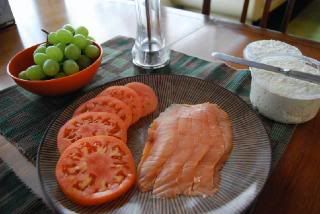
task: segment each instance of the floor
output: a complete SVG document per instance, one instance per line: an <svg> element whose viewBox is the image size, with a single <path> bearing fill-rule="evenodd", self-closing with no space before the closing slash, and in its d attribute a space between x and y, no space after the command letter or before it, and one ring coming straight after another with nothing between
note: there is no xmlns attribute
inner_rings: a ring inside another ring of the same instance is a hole
<svg viewBox="0 0 320 214"><path fill-rule="evenodd" d="M320 0L315 0L309 4L295 19L291 21L288 27L288 33L291 34L309 39L319 41L320 43Z"/></svg>

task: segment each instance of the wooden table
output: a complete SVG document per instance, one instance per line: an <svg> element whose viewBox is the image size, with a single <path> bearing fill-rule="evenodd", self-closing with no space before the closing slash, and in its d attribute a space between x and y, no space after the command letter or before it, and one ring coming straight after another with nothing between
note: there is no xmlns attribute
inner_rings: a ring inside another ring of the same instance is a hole
<svg viewBox="0 0 320 214"><path fill-rule="evenodd" d="M66 23L77 25L86 25L99 42L103 42L117 35L135 37L136 23L134 6L133 2L119 0L115 1L99 0L88 1L84 0L27 0L23 1L13 0L10 2L16 21L17 25L0 31L0 90L14 84L5 73L5 68L8 61L17 51L45 40L45 35L40 31L41 27L51 32ZM298 126L292 139L280 161L268 180L264 189L260 195L253 213L318 213L320 209L320 158L320 113L316 118L309 122ZM171 49L211 61L210 52L219 51L238 56L242 56L242 49L250 42L261 39L275 39L284 41L296 46L307 56L320 60L320 43L303 40L275 32L260 29L236 23L232 23L190 12L168 8L164 10L164 22L167 33L166 37ZM41 196L38 185L33 182L36 176L34 167L25 160L4 138L0 137L0 157L10 164L18 175L37 193Z"/></svg>

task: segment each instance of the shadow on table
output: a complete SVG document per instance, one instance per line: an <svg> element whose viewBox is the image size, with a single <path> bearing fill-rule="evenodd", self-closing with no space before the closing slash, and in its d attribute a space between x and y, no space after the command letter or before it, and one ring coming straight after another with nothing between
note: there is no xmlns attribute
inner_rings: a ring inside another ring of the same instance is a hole
<svg viewBox="0 0 320 214"><path fill-rule="evenodd" d="M173 74L170 64L167 65L161 68L155 69L145 69L137 66L133 66L134 70L134 75L138 75L153 74Z"/></svg>

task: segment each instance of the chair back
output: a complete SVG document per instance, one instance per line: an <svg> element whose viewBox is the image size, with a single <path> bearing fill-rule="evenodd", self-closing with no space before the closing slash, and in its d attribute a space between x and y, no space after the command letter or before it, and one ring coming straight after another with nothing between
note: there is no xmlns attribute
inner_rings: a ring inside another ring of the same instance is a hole
<svg viewBox="0 0 320 214"><path fill-rule="evenodd" d="M283 15L282 23L280 29L281 32L286 33L288 24L290 20L296 0L287 0L287 5L284 16ZM263 14L260 23L260 27L263 28L267 28L268 21L272 0L265 0L265 6L264 4ZM249 0L244 0L244 2L240 19L241 24L246 22L247 13L249 4ZM211 5L211 0L203 0L202 10L202 14L206 15L210 15Z"/></svg>

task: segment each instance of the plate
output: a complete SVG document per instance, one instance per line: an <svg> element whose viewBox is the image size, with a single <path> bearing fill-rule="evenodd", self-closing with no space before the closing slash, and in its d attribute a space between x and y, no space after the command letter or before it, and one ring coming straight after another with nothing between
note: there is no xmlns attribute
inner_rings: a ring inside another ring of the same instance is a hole
<svg viewBox="0 0 320 214"><path fill-rule="evenodd" d="M42 189L48 202L56 211L64 213L71 211L79 213L160 213L236 213L245 210L260 192L269 174L271 159L271 152L269 138L259 117L243 100L222 87L210 82L191 77L175 75L143 75L116 80L106 84L87 93L65 109L49 127L39 148L37 160L37 167ZM216 103L229 114L232 121L234 138L233 142L234 146L231 155L221 171L221 178L220 189L213 197L192 197L180 196L174 199L155 198L151 193L140 193L136 186L126 194L114 201L99 206L89 207L78 206L67 199L60 190L55 178L55 168L59 155L56 144L56 138L59 128L71 117L74 110L82 103L94 97L105 88L114 85L123 85L133 81L138 81L150 85L155 91L159 98L159 107L153 114L139 120L135 125L130 127L128 133L128 145L132 152L137 166L141 156L147 134L148 127L151 122L155 118L171 104L175 103L194 104L208 102Z"/></svg>

